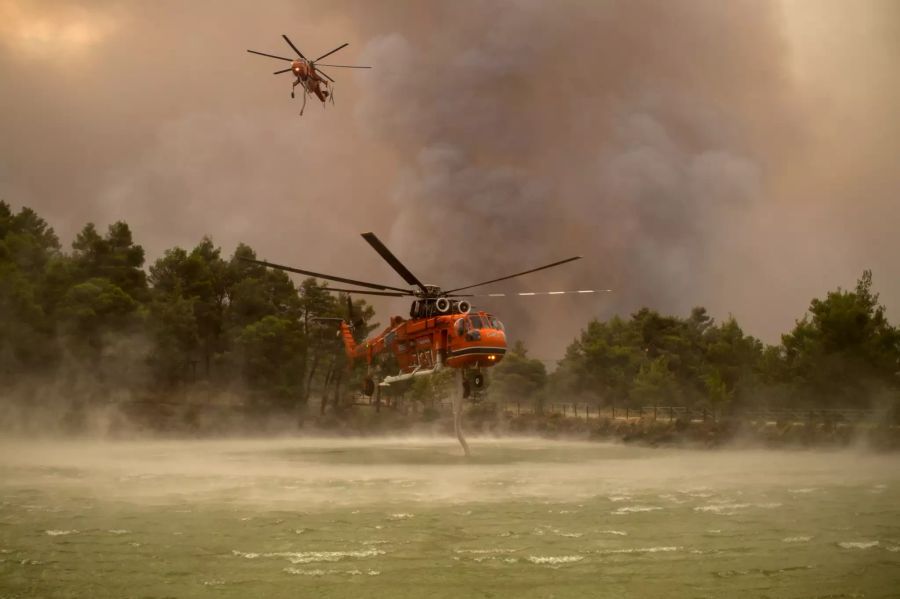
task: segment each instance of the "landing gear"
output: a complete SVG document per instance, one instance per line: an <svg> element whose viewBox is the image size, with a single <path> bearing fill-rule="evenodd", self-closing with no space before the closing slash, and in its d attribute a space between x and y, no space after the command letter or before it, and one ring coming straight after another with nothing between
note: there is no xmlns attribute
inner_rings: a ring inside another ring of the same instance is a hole
<svg viewBox="0 0 900 599"><path fill-rule="evenodd" d="M484 386L484 375L480 372L476 372L472 379L472 383L476 390L481 390Z"/></svg>

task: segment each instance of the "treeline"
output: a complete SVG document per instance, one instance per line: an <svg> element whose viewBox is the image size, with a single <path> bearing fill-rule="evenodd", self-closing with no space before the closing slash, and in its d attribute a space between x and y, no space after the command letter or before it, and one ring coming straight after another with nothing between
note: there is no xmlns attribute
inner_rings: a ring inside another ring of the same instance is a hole
<svg viewBox="0 0 900 599"><path fill-rule="evenodd" d="M126 223L118 221L101 234L92 223L84 226L66 253L51 227L31 209L23 208L14 214L9 204L0 201L0 386L5 396L36 402L60 399L72 402L105 401L124 392L132 400L175 396L175 392L233 393L241 402L288 408L307 402L316 391L340 394L345 368L334 321L317 321L317 317L348 317L347 297L338 297L310 278L295 286L285 273L239 260L257 257L251 248L242 244L226 259L210 238L203 238L193 249L172 248L145 270L145 254ZM374 311L362 300L353 302L357 335L371 331Z"/></svg>
<svg viewBox="0 0 900 599"><path fill-rule="evenodd" d="M632 406L665 405L737 409L752 407L785 408L895 408L900 406L900 331L889 323L874 291L871 271L864 272L853 290L835 289L823 299L813 299L807 312L777 345L766 345L744 332L732 316L717 324L702 307L694 308L686 318L662 315L645 307L626 319L615 317L607 321L592 320L567 350L557 369L548 375L541 361L529 359L523 346L517 346L496 369L493 384L499 396L557 401L561 398L595 401L604 405Z"/></svg>
<svg viewBox="0 0 900 599"><path fill-rule="evenodd" d="M16 212L0 201L0 397L15 397L26 403L61 399L68 402L105 401L118 397L164 401L194 392L209 398L231 394L235 403L263 408L297 408L316 398L337 404L359 389L360 369L348 376L334 322L318 317L348 318L346 296L337 296L311 278L295 286L286 274L239 260L257 255L243 243L227 259L208 237L191 249L172 248L149 266L127 223L117 222L101 234L92 223L85 226L65 252L50 226L28 207ZM700 307L683 319L644 308L629 317L590 321L552 373L518 342L490 375L482 396L530 401L586 401L616 406L673 405L739 408L743 406L847 408L897 405L900 394L900 331L889 323L873 289L871 272L865 271L853 290L838 289L810 303L809 311L772 347L745 333L733 317L717 323ZM441 399L452 376L422 379L389 392L408 401ZM373 310L363 300L354 300L355 334L359 340L375 328ZM395 371L389 362L381 371Z"/></svg>

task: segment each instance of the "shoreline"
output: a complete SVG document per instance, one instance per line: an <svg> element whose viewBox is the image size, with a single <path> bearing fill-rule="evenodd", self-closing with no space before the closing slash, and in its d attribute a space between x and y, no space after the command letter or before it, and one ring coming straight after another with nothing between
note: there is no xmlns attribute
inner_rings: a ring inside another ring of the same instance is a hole
<svg viewBox="0 0 900 599"><path fill-rule="evenodd" d="M0 429L6 438L89 438L116 440L141 439L204 440L238 438L311 438L334 437L363 439L414 436L454 436L452 416L433 410L405 414L387 408L378 413L372 409L355 407L321 415L314 409L279 411L212 406L158 404L148 405L107 404L59 412L51 407L8 409L0 414ZM474 439L536 437L561 440L611 442L655 448L690 448L704 450L723 448L782 449L843 449L862 448L880 452L900 452L900 426L887 422L767 422L733 417L707 421L686 419L656 420L644 417L625 419L600 418L587 420L552 414L514 414L509 412L471 409L464 415L463 430L467 437Z"/></svg>

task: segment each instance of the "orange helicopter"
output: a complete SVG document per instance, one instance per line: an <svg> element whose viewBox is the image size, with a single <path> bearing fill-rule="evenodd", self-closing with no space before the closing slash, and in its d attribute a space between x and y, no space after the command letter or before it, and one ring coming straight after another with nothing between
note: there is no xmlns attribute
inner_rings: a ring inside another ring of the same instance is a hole
<svg viewBox="0 0 900 599"><path fill-rule="evenodd" d="M259 260L241 259L267 267L357 286L365 289L326 288L336 292L393 297L414 297L408 319L398 316L391 317L389 325L381 332L360 343L355 342L352 330L354 324L341 319L339 327L346 355L351 366L356 360L364 360L368 368L363 391L368 397L374 394L376 384L371 363L376 356L389 350L395 357L401 372L383 378L378 384L386 386L399 381L435 373L447 367L457 369L462 373L470 369L476 371L472 381L476 389L484 385L481 369L496 365L502 360L507 348L506 331L501 321L485 311L474 310L466 298L573 294L592 294L598 290L503 293L492 293L480 296L460 292L561 265L582 258L576 256L517 273L445 291L435 285L423 284L372 232L361 235L411 288L405 288L361 281L294 268ZM469 393L465 386L464 397Z"/></svg>
<svg viewBox="0 0 900 599"><path fill-rule="evenodd" d="M347 293L352 322L352 302L349 294L359 294L394 297L414 297L408 319L398 316L391 317L389 326L376 335L360 343L353 338L353 323L340 319L340 333L350 369L356 360L366 360L367 370L363 392L370 397L375 393L376 385L385 386L415 377L433 374L449 367L457 371L457 392L453 397L454 430L466 456L471 454L461 429L462 403L469 395L471 384L477 389L483 386L484 379L481 370L498 364L506 353L507 344L505 327L496 317L484 311L473 311L467 297L506 297L507 293L492 293L480 296L460 292L561 265L582 258L576 256L517 273L444 291L438 286L424 284L404 266L372 232L361 235L410 287L405 288L356 280L245 258L240 259L267 267L357 286L365 289L326 288L331 291ZM387 350L395 356L401 370L395 375L388 375L376 384L372 359ZM586 289L574 291L523 292L513 294L521 296L576 294L592 294L597 290ZM466 372L471 369L475 371L470 384Z"/></svg>
<svg viewBox="0 0 900 599"><path fill-rule="evenodd" d="M334 83L334 79L322 71L319 67L318 61L346 47L350 43L345 43L340 46L313 60L307 59L302 53L291 41L284 33L282 36L289 46L297 53L298 57L293 59L260 52L248 49L246 52L290 62L292 66L272 73L276 75L291 72L295 75L295 80L292 85L291 98L295 97L294 90L298 84L303 86L303 105L300 112L301 117L306 105L307 95L314 94L324 104L329 97L333 100L333 87L329 91L329 82ZM367 69L372 67L367 66L323 64L329 68L348 68Z"/></svg>

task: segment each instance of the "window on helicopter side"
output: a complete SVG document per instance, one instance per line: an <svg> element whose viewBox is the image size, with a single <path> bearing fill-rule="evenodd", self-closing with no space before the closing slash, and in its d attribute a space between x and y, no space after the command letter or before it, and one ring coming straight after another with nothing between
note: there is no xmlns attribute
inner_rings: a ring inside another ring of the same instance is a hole
<svg viewBox="0 0 900 599"><path fill-rule="evenodd" d="M470 315L469 318L472 328L476 330L480 329L485 328L485 324L482 321L481 317L476 315Z"/></svg>
<svg viewBox="0 0 900 599"><path fill-rule="evenodd" d="M454 324L456 335L460 337L463 337L465 333L465 327L466 323L464 318L459 318Z"/></svg>
<svg viewBox="0 0 900 599"><path fill-rule="evenodd" d="M501 321L494 317L489 317L490 319L491 324L492 328L502 331L505 331L504 326Z"/></svg>

